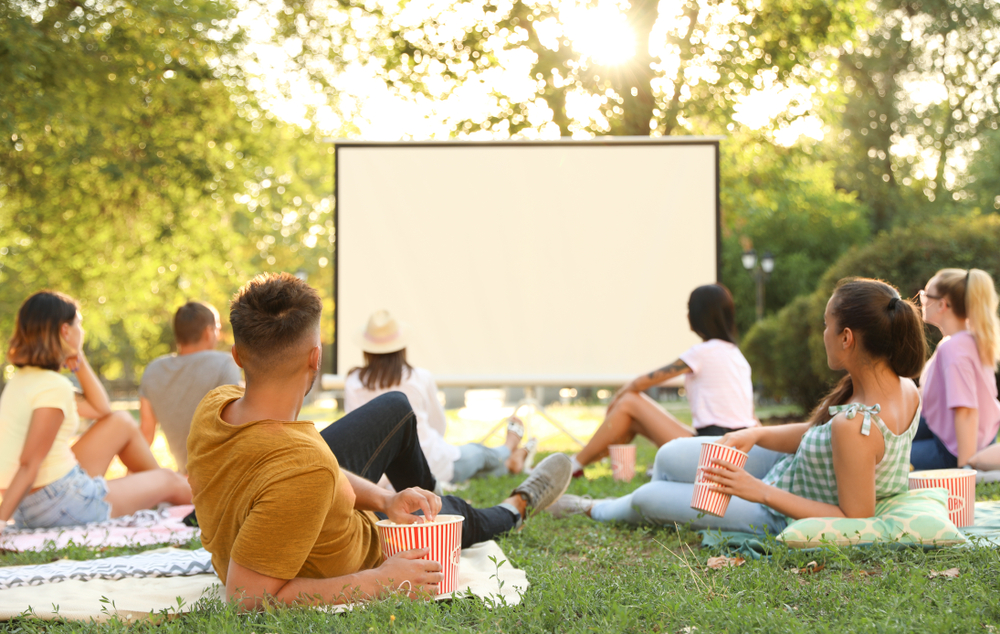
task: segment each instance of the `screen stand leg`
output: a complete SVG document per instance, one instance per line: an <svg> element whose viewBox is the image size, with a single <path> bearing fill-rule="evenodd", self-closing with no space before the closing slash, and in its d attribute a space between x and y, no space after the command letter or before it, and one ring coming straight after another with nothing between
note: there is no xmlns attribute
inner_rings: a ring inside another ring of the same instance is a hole
<svg viewBox="0 0 1000 634"><path fill-rule="evenodd" d="M524 407L530 408L532 412L540 414L551 425L564 434L581 447L586 444L577 438L561 423L550 415L541 402L534 397L534 392L533 387L524 387L525 392L524 397L517 403L511 416L517 416L521 409ZM495 425L479 442L484 444L486 440L506 424L506 418Z"/></svg>

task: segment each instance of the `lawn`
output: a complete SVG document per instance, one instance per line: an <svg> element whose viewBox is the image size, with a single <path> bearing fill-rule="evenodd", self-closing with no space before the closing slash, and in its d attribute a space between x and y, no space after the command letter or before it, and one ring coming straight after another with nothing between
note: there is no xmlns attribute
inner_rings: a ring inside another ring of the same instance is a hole
<svg viewBox="0 0 1000 634"><path fill-rule="evenodd" d="M878 547L801 552L778 548L771 557L720 570L708 569L707 558L721 553L699 547L699 536L683 527L641 528L598 524L580 516L560 521L543 514L530 520L521 532L498 540L511 564L526 571L531 585L519 606L492 609L479 601L464 599L441 604L395 599L380 601L344 615L329 615L309 609L281 609L254 615L238 615L222 604L209 604L194 612L158 624L55 624L22 619L0 625L0 631L25 632L101 631L158 632L436 632L441 631L566 632L1000 632L1000 559L996 550L985 548L927 550ZM588 478L574 481L569 492L602 497L627 493L646 479L640 476L632 484L614 483L605 465L588 468ZM481 505L493 504L506 496L520 478L514 477L472 483L457 493ZM29 555L2 555L0 564L35 563L61 557L90 557L82 548ZM637 473L643 474L656 453L649 443L639 442ZM556 408L554 412L582 424L588 417L585 408ZM1000 499L1000 484L978 487L978 499ZM932 577L932 573L957 567L958 577ZM541 422L528 424L541 432Z"/></svg>

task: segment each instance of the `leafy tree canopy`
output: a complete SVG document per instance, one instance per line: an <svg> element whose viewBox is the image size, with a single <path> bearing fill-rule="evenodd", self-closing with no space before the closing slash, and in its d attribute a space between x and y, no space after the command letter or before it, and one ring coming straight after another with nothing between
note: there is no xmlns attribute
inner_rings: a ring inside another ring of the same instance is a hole
<svg viewBox="0 0 1000 634"><path fill-rule="evenodd" d="M9 337L16 308L27 295L42 288L56 288L81 299L95 365L110 379L126 374L169 349L171 312L186 299L205 299L221 307L237 286L260 270L281 269L317 274L321 257L328 256L332 238L329 152L314 135L273 120L259 106L238 64L243 33L232 25L235 12L226 2L153 0L146 2L13 2L0 5L0 320L0 332Z"/></svg>
<svg viewBox="0 0 1000 634"><path fill-rule="evenodd" d="M495 83L502 74L509 86L512 73L524 80L519 90L495 91L486 115L457 122L457 134L486 130L504 136L551 128L561 136L577 134L643 135L684 133L704 127L723 130L741 97L769 85L796 81L825 70L827 49L852 37L857 27L869 18L864 2L849 0L840 2L767 0L756 3L698 0L670 3L645 0L606 3L539 0L446 0L432 4L378 0L339 0L335 14L324 22L302 19L298 34L308 51L328 51L332 66L341 69L364 63L375 65L381 78L402 94L442 99L465 83L481 81ZM606 60L583 47L574 30L574 18L590 10L592 38L633 37L635 54L627 60ZM323 12L313 3L313 14Z"/></svg>

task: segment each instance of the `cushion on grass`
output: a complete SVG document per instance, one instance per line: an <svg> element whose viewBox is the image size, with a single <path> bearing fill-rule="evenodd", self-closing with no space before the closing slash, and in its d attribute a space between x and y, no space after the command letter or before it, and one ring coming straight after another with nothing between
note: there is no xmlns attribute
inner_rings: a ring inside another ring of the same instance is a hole
<svg viewBox="0 0 1000 634"><path fill-rule="evenodd" d="M794 521L783 530L777 539L792 548L812 548L827 545L860 545L882 542L896 543L905 545L948 546L965 543L967 539L948 518L947 501L949 492L941 487L907 491L877 503L874 517L861 519L845 518L811 518Z"/></svg>

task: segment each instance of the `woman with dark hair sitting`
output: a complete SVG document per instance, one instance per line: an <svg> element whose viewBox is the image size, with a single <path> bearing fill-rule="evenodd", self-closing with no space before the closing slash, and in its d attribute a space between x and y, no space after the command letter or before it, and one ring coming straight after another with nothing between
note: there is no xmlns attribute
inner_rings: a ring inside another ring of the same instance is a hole
<svg viewBox="0 0 1000 634"><path fill-rule="evenodd" d="M720 283L697 287L691 294L688 303L688 318L691 330L704 340L681 354L679 359L664 367L636 378L617 391L608 407L605 420L584 448L572 458L575 478L583 475L583 467L607 456L609 445L630 443L638 433L659 447L674 439L695 436L720 436L732 431L760 425L754 416L753 397L750 366L736 345L734 302L729 290ZM691 410L694 430L680 421L643 392L679 375L685 375L685 387Z"/></svg>
<svg viewBox="0 0 1000 634"><path fill-rule="evenodd" d="M881 281L857 278L842 279L828 302L824 316L823 339L829 368L847 373L814 411L807 423L740 429L713 440L750 454L744 469L719 459L703 471L706 479L716 484L721 492L733 496L724 517L714 517L690 508L703 438L678 439L665 445L657 452L653 481L618 499L596 501L564 495L548 509L557 517L583 513L596 520L665 525L690 523L693 527L776 535L792 520L814 517L868 518L873 515L878 501L908 490L909 457L920 414L920 394L912 378L919 375L927 354L922 321L916 306L900 298L896 289Z"/></svg>
<svg viewBox="0 0 1000 634"><path fill-rule="evenodd" d="M350 370L345 382L345 410L348 414L386 392L397 391L406 394L416 417L419 442L434 477L441 483L461 483L471 478L515 474L530 468L537 442L531 438L525 446L519 446L525 430L518 418L509 419L505 444L498 447L489 447L475 442L459 446L450 444L444 439L447 423L443 408L437 396L438 389L431 373L425 369L408 365L406 358L406 334L400 324L387 311L381 310L371 316L365 329L357 341L364 353L365 366Z"/></svg>
<svg viewBox="0 0 1000 634"><path fill-rule="evenodd" d="M84 333L76 301L60 292L41 291L28 298L20 307L7 357L18 369L0 397L0 532L12 516L18 528L41 528L85 524L132 513L165 502L184 504L191 503L191 490L185 477L159 466L129 412L112 412L107 394L86 359L82 348ZM106 482L103 476L115 455L120 458L130 475ZM76 374L83 393L76 393L70 380L59 373L64 368ZM76 441L81 416L96 420Z"/></svg>

